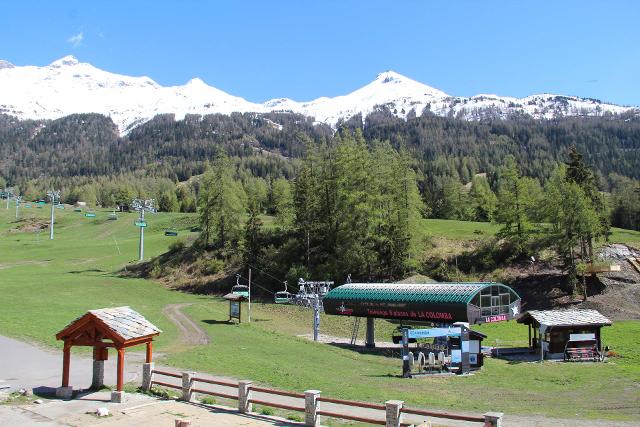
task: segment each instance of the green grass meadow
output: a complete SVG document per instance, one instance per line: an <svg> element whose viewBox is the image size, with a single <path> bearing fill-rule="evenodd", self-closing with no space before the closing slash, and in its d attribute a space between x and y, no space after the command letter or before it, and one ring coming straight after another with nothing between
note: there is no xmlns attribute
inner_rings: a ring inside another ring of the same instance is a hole
<svg viewBox="0 0 640 427"><path fill-rule="evenodd" d="M76 317L93 308L128 305L146 316L163 330L155 348L165 356L157 362L183 368L248 379L275 387L295 391L318 389L328 396L378 402L399 398L414 406L481 413L488 410L519 414L536 414L565 418L598 418L618 420L640 420L640 321L623 321L603 330L603 341L620 355L605 363L510 363L489 358L482 370L469 377L400 379L401 365L397 358L366 354L330 345L314 343L296 335L311 333L311 312L300 308L258 303L252 305L252 323L226 324L228 305L220 298L187 294L169 290L154 281L122 277L117 272L130 263L137 262L138 229L133 224L136 214L120 214L117 221L108 221L108 211L97 211L96 218L87 218L71 209L56 211L56 238L50 242L47 228L40 231L14 231L19 225L48 220L49 209L21 209L22 216L30 221L15 222L15 209L6 210L0 202L0 333L59 348L53 335ZM184 214L149 214L145 243L146 259L163 253L175 238L164 236L164 228L177 227L181 238L194 234L188 231L192 216ZM209 333L212 342L206 346L184 347L177 344L178 329L162 315L162 310L168 303L194 303L183 310ZM494 233L496 227L490 224L429 220L423 223L422 231L425 235L463 241ZM488 335L487 344L519 345L527 342L527 328L514 322L478 326L478 330ZM352 319L322 316L322 334L351 336ZM378 341L388 341L393 325L379 320L376 324ZM637 233L615 230L630 243L638 237Z"/></svg>

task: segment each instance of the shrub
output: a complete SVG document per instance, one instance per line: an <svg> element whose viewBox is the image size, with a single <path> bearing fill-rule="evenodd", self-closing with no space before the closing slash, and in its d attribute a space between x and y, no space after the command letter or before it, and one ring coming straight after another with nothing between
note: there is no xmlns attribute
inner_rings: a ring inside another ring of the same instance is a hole
<svg viewBox="0 0 640 427"><path fill-rule="evenodd" d="M168 248L170 252L178 252L184 250L186 246L186 243L184 239L181 238L174 241L170 244Z"/></svg>
<svg viewBox="0 0 640 427"><path fill-rule="evenodd" d="M262 407L259 413L262 415L272 415L274 414L274 410L272 408L268 407Z"/></svg>
<svg viewBox="0 0 640 427"><path fill-rule="evenodd" d="M213 405L217 403L216 399L210 396L205 396L200 399L200 402L207 405Z"/></svg>
<svg viewBox="0 0 640 427"><path fill-rule="evenodd" d="M207 263L205 269L205 273L209 275L213 275L218 273L224 269L225 264L223 260L218 259L214 258Z"/></svg>

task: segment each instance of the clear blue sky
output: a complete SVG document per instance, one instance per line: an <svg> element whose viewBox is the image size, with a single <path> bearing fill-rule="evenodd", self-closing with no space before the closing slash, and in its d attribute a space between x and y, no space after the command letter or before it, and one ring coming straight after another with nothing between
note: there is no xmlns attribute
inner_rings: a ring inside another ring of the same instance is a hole
<svg viewBox="0 0 640 427"><path fill-rule="evenodd" d="M171 1L19 1L3 2L0 15L0 57L18 65L45 65L69 53L108 71L132 75L147 75L163 85L183 84L196 75L215 87L256 102L278 97L308 100L321 96L343 95L373 80L380 71L393 70L454 95L468 96L479 93L519 96L545 92L591 97L622 104L640 105L640 1L499 1L479 0L457 1L348 1Z"/></svg>

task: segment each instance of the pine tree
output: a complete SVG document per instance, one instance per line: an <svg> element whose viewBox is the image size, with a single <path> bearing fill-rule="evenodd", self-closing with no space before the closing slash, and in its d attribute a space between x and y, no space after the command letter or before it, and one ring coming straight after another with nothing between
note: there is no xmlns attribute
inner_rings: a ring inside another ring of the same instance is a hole
<svg viewBox="0 0 640 427"><path fill-rule="evenodd" d="M291 184L286 179L277 179L272 182L271 189L271 196L273 207L273 213L275 217L275 224L284 230L288 230L293 227L294 217L294 203Z"/></svg>
<svg viewBox="0 0 640 427"><path fill-rule="evenodd" d="M205 173L199 201L200 209L200 220L205 246L210 244L212 237L216 239L213 243L220 247L225 247L228 243L239 239L241 218L247 204L247 199L241 184L233 178L233 168L229 159L224 152L220 152L214 161L210 170Z"/></svg>
<svg viewBox="0 0 640 427"><path fill-rule="evenodd" d="M255 203L250 203L248 211L249 215L248 219L245 225L244 233L244 237L245 255L244 253L245 262L250 265L254 265L260 253L261 247L261 231L263 223L259 215L258 205Z"/></svg>
<svg viewBox="0 0 640 427"><path fill-rule="evenodd" d="M475 176L472 181L471 188L469 192L469 197L474 210L474 220L479 221L492 221L497 203L497 198L491 189L487 180L486 177L479 176Z"/></svg>
<svg viewBox="0 0 640 427"><path fill-rule="evenodd" d="M595 234L600 226L599 218L591 200L582 187L575 182L567 179L567 170L563 167L557 169L545 187L545 205L547 210L548 220L552 227L550 234L558 244L559 252L565 256L569 270L569 284L574 291L577 272L576 256L577 258L576 247L580 246L583 262L586 257L586 240ZM587 294L584 288L585 299Z"/></svg>
<svg viewBox="0 0 640 427"><path fill-rule="evenodd" d="M533 202L531 198L532 188L536 185L534 181L523 177L521 175L514 158L510 157L502 171L499 186L497 210L495 216L495 221L503 225L498 234L512 243L514 248L513 252L515 256L519 256L525 253L527 243L533 227L530 219Z"/></svg>

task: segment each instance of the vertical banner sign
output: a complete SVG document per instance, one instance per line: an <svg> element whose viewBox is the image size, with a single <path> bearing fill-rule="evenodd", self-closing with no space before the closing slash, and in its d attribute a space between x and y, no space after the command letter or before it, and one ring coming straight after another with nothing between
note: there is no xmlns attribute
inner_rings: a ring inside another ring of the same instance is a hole
<svg viewBox="0 0 640 427"><path fill-rule="evenodd" d="M241 313L240 302L238 301L230 301L229 311L229 315L230 319L235 318L241 321L241 317L240 319Z"/></svg>

